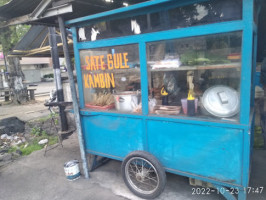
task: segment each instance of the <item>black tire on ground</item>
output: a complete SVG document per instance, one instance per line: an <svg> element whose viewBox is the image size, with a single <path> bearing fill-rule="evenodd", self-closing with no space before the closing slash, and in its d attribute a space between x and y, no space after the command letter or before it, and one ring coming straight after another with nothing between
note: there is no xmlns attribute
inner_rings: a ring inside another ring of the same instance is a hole
<svg viewBox="0 0 266 200"><path fill-rule="evenodd" d="M130 190L137 196L146 199L151 199L155 198L161 194L165 187L166 181L166 177L165 170L159 162L154 156L149 153L142 151L134 151L127 156L124 160L122 164L122 175L125 183Z"/></svg>

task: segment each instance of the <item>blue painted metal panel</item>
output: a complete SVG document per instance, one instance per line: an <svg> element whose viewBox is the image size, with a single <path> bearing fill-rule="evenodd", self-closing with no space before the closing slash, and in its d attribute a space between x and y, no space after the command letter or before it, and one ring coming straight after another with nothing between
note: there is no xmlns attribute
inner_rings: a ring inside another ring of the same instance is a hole
<svg viewBox="0 0 266 200"><path fill-rule="evenodd" d="M250 123L250 109L251 87L251 83L252 61L253 53L252 55L253 45L253 22L254 4L254 0L244 0L243 3L243 14L244 28L243 33L242 56L242 63L241 86L241 94L240 99L241 97L240 114L240 122L245 124ZM251 136L250 131L244 133L244 144L245 148L243 150L243 158L242 185L246 187L248 186L249 179L250 163L250 150Z"/></svg>
<svg viewBox="0 0 266 200"><path fill-rule="evenodd" d="M260 81L261 72L255 72L255 84L254 82L255 86L259 86L259 87L263 88L263 87ZM255 96L255 95L254 94L254 96Z"/></svg>
<svg viewBox="0 0 266 200"><path fill-rule="evenodd" d="M146 46L144 42L141 42L139 45L140 64L141 68L141 87L142 107L142 111L143 115L148 115L149 112L148 107L148 78L147 80L148 74L147 67L146 50Z"/></svg>
<svg viewBox="0 0 266 200"><path fill-rule="evenodd" d="M73 27L71 28L72 34L72 36L74 44L73 43L74 51L75 61L77 80L78 86L78 90L80 106L82 108L84 108L85 105L84 100L83 88L82 77L81 69L80 58L79 51L77 47L77 32L75 27Z"/></svg>
<svg viewBox="0 0 266 200"><path fill-rule="evenodd" d="M250 158L251 148L250 150L251 142L251 131L247 132L245 132L244 137L244 143L245 147L242 152L243 154L243 167L242 171L243 177L242 185L245 187L248 187L249 180L250 168Z"/></svg>
<svg viewBox="0 0 266 200"><path fill-rule="evenodd" d="M230 121L223 120L215 121L215 119L211 121L211 120L188 117L184 117L178 116L179 117L172 116L174 117L169 116L151 115L146 116L138 114L133 114L114 112L104 112L86 109L82 109L84 110L81 110L81 115L89 116L94 115L100 115L116 117L124 117L140 119L151 119L157 121L166 121L179 123L192 124L201 125L212 126L210 127L215 126L227 128L231 128L242 129L249 128L249 125L234 124Z"/></svg>
<svg viewBox="0 0 266 200"><path fill-rule="evenodd" d="M118 160L122 161L123 159L123 157L116 156L100 152L98 152L91 150L87 149L86 151L87 153L95 155L100 156L107 158Z"/></svg>
<svg viewBox="0 0 266 200"><path fill-rule="evenodd" d="M253 53L252 55L253 45L253 0L246 0L244 1L243 2L243 20L244 26L242 44L242 64L241 79L240 98L241 102L240 109L240 122L244 124L249 124L250 109L251 87L251 78L252 64L252 59Z"/></svg>
<svg viewBox="0 0 266 200"><path fill-rule="evenodd" d="M181 124L164 121L166 122L150 121L147 122L147 127L148 147L149 151L159 159L163 166L185 172L199 175L225 182L237 184L241 184L243 139L244 135L242 130L234 129L226 129L219 127L215 127Z"/></svg>
<svg viewBox="0 0 266 200"><path fill-rule="evenodd" d="M133 151L140 150L144 150L144 138L145 134L142 130L142 120L122 117L117 117L103 116L97 115L88 117L83 116L82 118L83 132L84 130L85 147L87 151L91 150L92 151L99 152L117 157L124 157L128 154Z"/></svg>

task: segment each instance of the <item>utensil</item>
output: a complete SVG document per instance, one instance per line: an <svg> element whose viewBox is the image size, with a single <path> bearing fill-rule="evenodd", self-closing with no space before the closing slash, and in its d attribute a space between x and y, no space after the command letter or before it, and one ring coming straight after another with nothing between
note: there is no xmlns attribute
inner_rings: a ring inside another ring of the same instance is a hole
<svg viewBox="0 0 266 200"><path fill-rule="evenodd" d="M239 112L240 108L240 102L239 93L235 90L234 89L227 86L222 85L218 85L207 89L204 93L202 98L201 100L201 104L203 108L203 110L205 109L208 113L217 117L231 117L235 115Z"/></svg>

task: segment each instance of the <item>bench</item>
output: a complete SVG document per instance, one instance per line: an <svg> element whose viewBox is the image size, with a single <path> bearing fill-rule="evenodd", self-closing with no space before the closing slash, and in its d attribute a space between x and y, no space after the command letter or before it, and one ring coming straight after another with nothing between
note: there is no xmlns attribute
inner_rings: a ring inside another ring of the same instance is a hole
<svg viewBox="0 0 266 200"><path fill-rule="evenodd" d="M35 90L37 89L27 89L29 96L30 101L31 100L35 100Z"/></svg>
<svg viewBox="0 0 266 200"><path fill-rule="evenodd" d="M4 92L4 96L5 102L8 102L10 99L10 90L5 88L0 88L0 94L2 97L2 92Z"/></svg>

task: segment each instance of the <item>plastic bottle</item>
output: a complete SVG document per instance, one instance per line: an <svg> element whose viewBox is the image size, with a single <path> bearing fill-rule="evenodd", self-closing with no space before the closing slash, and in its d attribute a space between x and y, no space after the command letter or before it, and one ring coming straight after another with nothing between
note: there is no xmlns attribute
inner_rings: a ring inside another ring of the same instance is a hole
<svg viewBox="0 0 266 200"><path fill-rule="evenodd" d="M165 89L164 86L161 90L162 100L162 105L168 105L168 93Z"/></svg>
<svg viewBox="0 0 266 200"><path fill-rule="evenodd" d="M195 98L193 96L191 90L188 94L187 103L187 115L190 116L194 116L195 114Z"/></svg>

